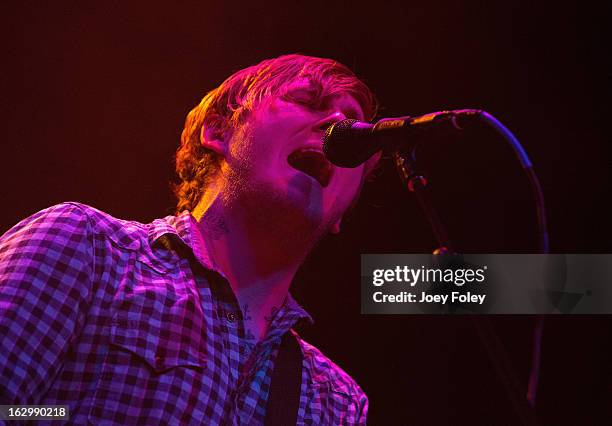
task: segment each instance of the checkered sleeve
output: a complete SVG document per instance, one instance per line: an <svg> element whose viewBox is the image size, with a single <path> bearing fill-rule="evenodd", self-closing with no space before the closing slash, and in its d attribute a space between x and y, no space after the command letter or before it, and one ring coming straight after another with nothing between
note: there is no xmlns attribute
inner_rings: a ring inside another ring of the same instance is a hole
<svg viewBox="0 0 612 426"><path fill-rule="evenodd" d="M39 404L42 397L61 368L62 361L83 323L91 294L91 285L94 266L93 234L90 229L88 218L77 204L64 203L39 212L20 222L0 237L0 349L0 404Z"/></svg>
<svg viewBox="0 0 612 426"><path fill-rule="evenodd" d="M361 393L359 397L356 424L365 426L367 423L367 415L369 404L368 398L365 393Z"/></svg>

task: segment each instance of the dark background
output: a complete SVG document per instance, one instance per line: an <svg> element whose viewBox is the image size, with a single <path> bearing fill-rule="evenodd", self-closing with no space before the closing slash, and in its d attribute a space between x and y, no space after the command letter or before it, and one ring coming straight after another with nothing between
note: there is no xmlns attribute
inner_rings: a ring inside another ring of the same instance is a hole
<svg viewBox="0 0 612 426"><path fill-rule="evenodd" d="M173 212L174 200L168 185L173 178L173 158L186 113L210 90L235 71L269 57L292 52L335 58L355 70L373 89L382 104L380 116L415 115L443 109L475 107L489 111L510 128L523 143L535 166L546 196L553 253L612 253L609 198L611 171L609 140L607 136L610 46L605 42L609 13L596 3L486 2L322 2L225 4L221 2L61 2L3 3L1 104L2 114L0 233L37 210L67 200L84 202L119 217L146 222ZM301 333L355 377L370 397L370 424L517 424L519 422L469 317L362 316L359 312L359 253L430 252L436 247L432 234L414 199L403 191L389 162L384 161L375 181L365 188L360 207L346 220L342 235L323 241L298 274L293 293L315 317L315 326ZM514 156L504 142L488 130L476 127L419 148L420 165L427 171L441 215L460 252L536 253L534 201ZM611 322L607 317L547 317L546 321L538 412L542 424L600 424L607 414L603 402L611 402ZM519 381L527 383L533 317L497 317L490 318L509 354Z"/></svg>

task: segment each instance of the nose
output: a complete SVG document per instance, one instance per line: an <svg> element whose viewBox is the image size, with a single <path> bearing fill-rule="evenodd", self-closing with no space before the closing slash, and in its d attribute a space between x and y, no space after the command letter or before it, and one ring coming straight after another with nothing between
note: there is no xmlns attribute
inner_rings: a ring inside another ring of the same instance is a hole
<svg viewBox="0 0 612 426"><path fill-rule="evenodd" d="M343 120L347 118L343 113L339 111L335 111L325 116L313 125L313 130L325 132L328 127L335 123Z"/></svg>

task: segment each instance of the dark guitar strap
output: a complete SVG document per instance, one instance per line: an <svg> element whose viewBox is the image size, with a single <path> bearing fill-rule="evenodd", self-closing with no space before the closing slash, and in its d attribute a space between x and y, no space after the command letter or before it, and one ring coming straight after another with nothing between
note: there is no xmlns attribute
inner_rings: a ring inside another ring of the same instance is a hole
<svg viewBox="0 0 612 426"><path fill-rule="evenodd" d="M281 344L277 357L272 375L266 410L264 426L287 426L296 424L301 390L302 372L302 361L303 357L302 352L296 337L289 330L282 338Z"/></svg>

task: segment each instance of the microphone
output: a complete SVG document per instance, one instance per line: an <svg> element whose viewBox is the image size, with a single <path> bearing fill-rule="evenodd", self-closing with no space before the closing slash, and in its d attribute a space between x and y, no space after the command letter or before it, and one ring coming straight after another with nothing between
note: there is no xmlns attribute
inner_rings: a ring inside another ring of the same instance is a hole
<svg viewBox="0 0 612 426"><path fill-rule="evenodd" d="M483 111L474 109L464 109L460 110L441 111L414 117L407 116L394 118L384 118L373 124L362 122L352 119L346 119L335 123L327 129L323 141L323 151L330 162L337 166L347 168L354 168L363 163L380 150L391 151L402 145L415 145L423 133L435 128L450 128L458 130L462 129L458 122L458 118L463 117L480 115Z"/></svg>

